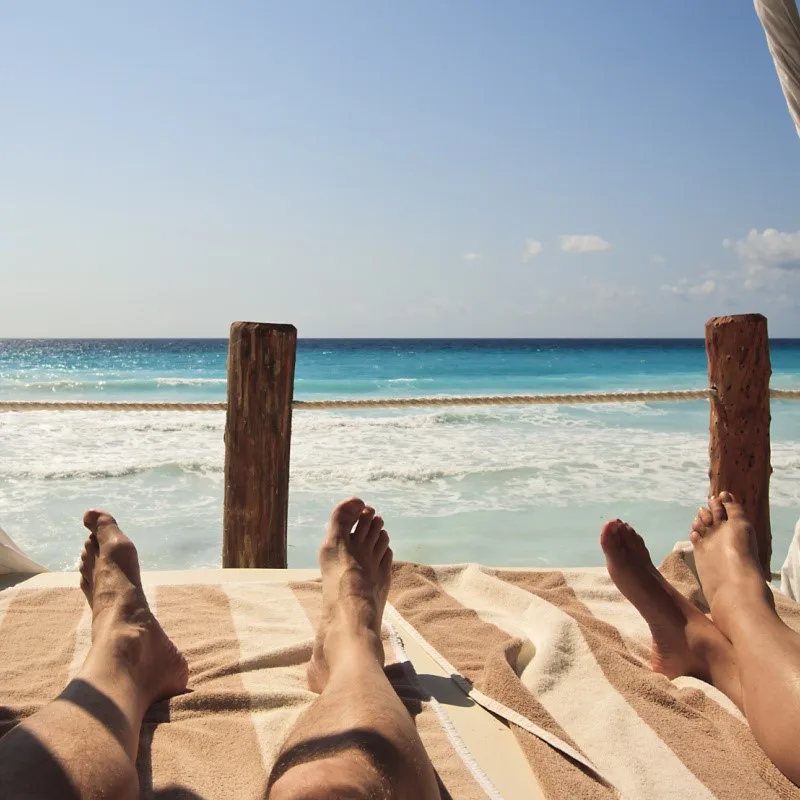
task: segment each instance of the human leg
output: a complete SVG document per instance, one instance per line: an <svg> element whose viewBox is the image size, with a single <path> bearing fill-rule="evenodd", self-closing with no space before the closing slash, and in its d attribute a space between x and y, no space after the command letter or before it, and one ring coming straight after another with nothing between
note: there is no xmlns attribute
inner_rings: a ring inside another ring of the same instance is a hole
<svg viewBox="0 0 800 800"><path fill-rule="evenodd" d="M109 515L94 510L85 514L84 523L91 532L81 557L81 586L92 609L92 647L78 674L55 701L15 727L0 742L0 796L7 798L135 798L139 796L135 764L141 723L147 709L154 701L185 690L188 673L187 664L152 615L142 590L136 549Z"/></svg>
<svg viewBox="0 0 800 800"><path fill-rule="evenodd" d="M694 676L712 684L725 693L737 706L742 707L741 690L735 652L730 642L710 620L663 577L652 562L644 540L632 527L619 520L606 523L601 534L601 545L606 557L608 572L620 591L637 609L648 624L653 640L651 662L653 670L672 678L684 675Z"/></svg>
<svg viewBox="0 0 800 800"><path fill-rule="evenodd" d="M380 638L381 622L391 576L392 553L382 519L358 499L342 502L334 511L320 553L323 587L323 617L308 670L309 686L321 696L301 719L282 749L270 779L270 797L274 800L312 800L318 798L398 799L429 800L439 799L437 779L412 720L383 672L383 650Z"/></svg>
<svg viewBox="0 0 800 800"><path fill-rule="evenodd" d="M755 533L741 507L728 492L710 500L708 508L700 509L691 534L699 577L715 623L732 644L738 666L743 710L756 739L773 762L794 783L800 785L800 752L796 743L796 732L800 724L800 636L783 623L775 611L772 593L763 578L757 556Z"/></svg>

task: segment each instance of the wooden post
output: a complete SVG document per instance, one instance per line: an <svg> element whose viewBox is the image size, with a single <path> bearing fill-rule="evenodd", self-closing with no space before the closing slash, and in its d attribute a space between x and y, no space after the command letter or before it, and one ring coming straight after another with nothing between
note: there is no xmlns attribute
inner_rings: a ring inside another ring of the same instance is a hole
<svg viewBox="0 0 800 800"><path fill-rule="evenodd" d="M231 327L228 360L228 399L225 435L225 473L223 536L223 567L287 568L287 527L291 421L297 334L295 326L244 322L234 322Z"/></svg>
<svg viewBox="0 0 800 800"><path fill-rule="evenodd" d="M769 508L769 483L772 470L770 462L770 420L769 387L771 368L766 318L758 313L712 318L705 326L705 337L708 360L709 385L717 391L717 398L711 401L709 458L710 495L729 490L741 504L756 531L760 561L765 577L769 578L772 547Z"/></svg>

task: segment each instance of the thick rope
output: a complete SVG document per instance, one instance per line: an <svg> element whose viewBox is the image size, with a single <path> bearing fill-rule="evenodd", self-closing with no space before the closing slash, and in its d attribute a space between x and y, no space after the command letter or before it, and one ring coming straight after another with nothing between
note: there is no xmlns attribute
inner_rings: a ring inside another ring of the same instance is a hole
<svg viewBox="0 0 800 800"><path fill-rule="evenodd" d="M716 395L713 389L695 390L651 391L569 394L428 397L343 400L324 400L294 401L293 408L300 410L466 406L577 404L680 401L710 399ZM116 402L94 401L0 401L0 411L208 411L222 411L227 409L227 402Z"/></svg>
<svg viewBox="0 0 800 800"><path fill-rule="evenodd" d="M707 399L713 396L713 389L697 390L653 391L568 394L518 395L472 397L468 396L456 397L433 397L316 401L295 401L294 408L306 410L332 408L346 409L369 408L400 408L430 406L482 406L507 405L585 404L695 400Z"/></svg>
<svg viewBox="0 0 800 800"><path fill-rule="evenodd" d="M770 389L770 397L774 399L795 400L800 400L800 389Z"/></svg>
<svg viewBox="0 0 800 800"><path fill-rule="evenodd" d="M341 400L294 401L293 408L297 410L316 410L339 409L436 407L451 406L488 406L602 404L637 402L667 402L712 399L716 397L716 390L712 389L693 390L651 391L568 394L432 397ZM90 401L0 401L0 412L51 411L224 411L227 407L227 402L112 402ZM785 400L800 400L800 389L771 389L770 398Z"/></svg>

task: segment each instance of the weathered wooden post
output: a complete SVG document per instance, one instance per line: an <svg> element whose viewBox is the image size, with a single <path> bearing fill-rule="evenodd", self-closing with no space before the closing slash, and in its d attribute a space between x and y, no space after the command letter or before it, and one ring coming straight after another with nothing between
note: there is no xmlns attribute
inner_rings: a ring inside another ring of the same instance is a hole
<svg viewBox="0 0 800 800"><path fill-rule="evenodd" d="M742 504L756 531L761 565L765 575L769 578L772 547L769 508L769 483L772 470L770 460L770 421L769 386L771 371L767 324L767 319L759 313L713 318L706 323L705 337L708 360L709 385L716 390L717 397L711 400L709 456L710 494L730 491Z"/></svg>
<svg viewBox="0 0 800 800"><path fill-rule="evenodd" d="M295 326L234 321L231 327L228 360L228 397L225 442L223 545L223 567L287 568L287 528L291 421L297 334Z"/></svg>

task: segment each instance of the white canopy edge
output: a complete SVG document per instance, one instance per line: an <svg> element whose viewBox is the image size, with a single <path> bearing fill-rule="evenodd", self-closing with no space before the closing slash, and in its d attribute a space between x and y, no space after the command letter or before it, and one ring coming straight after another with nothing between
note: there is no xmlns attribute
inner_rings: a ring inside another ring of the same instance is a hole
<svg viewBox="0 0 800 800"><path fill-rule="evenodd" d="M800 137L800 14L795 0L754 0L755 8L766 34L767 41L787 104Z"/></svg>
<svg viewBox="0 0 800 800"><path fill-rule="evenodd" d="M46 568L29 558L18 548L7 534L0 528L0 575L13 574L33 575L46 572Z"/></svg>

